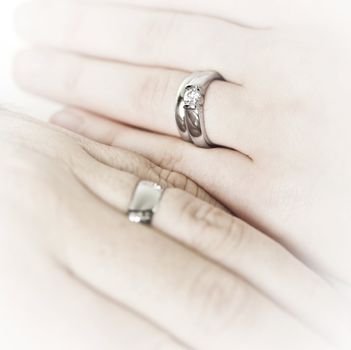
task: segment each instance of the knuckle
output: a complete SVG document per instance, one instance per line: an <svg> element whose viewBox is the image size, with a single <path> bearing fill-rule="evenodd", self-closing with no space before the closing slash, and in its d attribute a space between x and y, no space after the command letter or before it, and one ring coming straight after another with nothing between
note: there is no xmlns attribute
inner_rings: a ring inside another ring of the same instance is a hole
<svg viewBox="0 0 351 350"><path fill-rule="evenodd" d="M187 176L178 171L183 168L184 157L184 153L182 147L183 145L179 146L179 142L175 142L168 148L172 151L165 150L161 156L157 163L160 175L161 178L165 180L171 186L186 192L196 197L204 197L204 191L193 181Z"/></svg>
<svg viewBox="0 0 351 350"><path fill-rule="evenodd" d="M166 98L168 101L168 96L173 92L171 86L174 77L173 72L164 70L158 70L150 74L146 75L142 84L140 84L137 101L139 101L138 106L138 110L144 110L149 113L160 113L160 108L164 103Z"/></svg>
<svg viewBox="0 0 351 350"><path fill-rule="evenodd" d="M147 166L145 176L146 174L146 178L159 184L162 186L166 186L167 184L163 179L162 174L161 176L162 169L150 162Z"/></svg>
<svg viewBox="0 0 351 350"><path fill-rule="evenodd" d="M172 182L171 181L173 176L173 172L164 169L147 160L146 159L144 163L143 161L143 165L140 169L140 173L139 171L138 176L153 182L157 183L163 187L164 188L168 188L173 186Z"/></svg>
<svg viewBox="0 0 351 350"><path fill-rule="evenodd" d="M250 287L239 279L232 276L226 273L214 266L209 266L199 271L198 276L192 280L189 289L189 303L196 306L195 314L201 321L201 327L204 331L214 333L223 332L234 324L236 320L242 319L248 311L250 302Z"/></svg>
<svg viewBox="0 0 351 350"><path fill-rule="evenodd" d="M190 185L189 186L189 182L193 183L193 187L196 187L195 183L191 182L186 176L170 170L166 169L160 168L159 173L160 179L166 182L168 186L176 188L181 190L185 190L189 193L191 191L187 191L187 188L192 189Z"/></svg>
<svg viewBox="0 0 351 350"><path fill-rule="evenodd" d="M215 207L200 200L192 199L189 196L189 199L185 200L182 210L193 230L191 245L202 251L212 254L219 252L222 254L228 253L229 254L237 253L243 249L243 245L246 243L249 236L245 234L245 224L238 219L233 217L222 210Z"/></svg>
<svg viewBox="0 0 351 350"><path fill-rule="evenodd" d="M161 155L159 160L158 163L160 167L174 171L179 168L182 163L184 158L184 154L182 150L179 146L178 139L177 142L174 142L170 143L168 150L165 150L162 155Z"/></svg>
<svg viewBox="0 0 351 350"><path fill-rule="evenodd" d="M157 165L153 165L148 167L150 171L152 176L157 176L159 181L167 184L168 186L177 188L185 191L191 194L197 195L199 191L199 187L191 180L186 176L178 172L177 169L179 169L183 160L183 152L177 147L179 147L177 143L168 148L173 150L172 152L165 150L158 161L157 160Z"/></svg>
<svg viewBox="0 0 351 350"><path fill-rule="evenodd" d="M194 227L197 227L196 231L205 233L206 232L210 232L213 227L212 221L213 223L213 215L214 215L212 207L207 205L201 201L195 201L190 198L185 202L185 206L183 209L184 213L188 218L194 225Z"/></svg>

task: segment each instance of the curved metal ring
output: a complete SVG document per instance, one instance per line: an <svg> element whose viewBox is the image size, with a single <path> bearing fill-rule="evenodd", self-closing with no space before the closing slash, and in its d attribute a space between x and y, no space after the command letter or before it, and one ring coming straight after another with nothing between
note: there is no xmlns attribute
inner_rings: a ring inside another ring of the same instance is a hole
<svg viewBox="0 0 351 350"><path fill-rule="evenodd" d="M210 148L215 146L210 140L207 134L205 126L204 107L206 93L209 86L214 80L225 80L218 72L210 71L204 71L202 72L196 72L192 74L183 81L178 92L178 96L176 108L176 121L179 132L184 141L192 142L197 146L203 148Z"/></svg>
<svg viewBox="0 0 351 350"><path fill-rule="evenodd" d="M192 78L192 76L189 76L184 80L179 88L177 96L177 100L175 114L176 123L178 130L179 133L181 137L184 141L191 142L191 139L187 129L185 111L184 99L185 89L187 85L188 85Z"/></svg>
<svg viewBox="0 0 351 350"><path fill-rule="evenodd" d="M134 223L151 224L152 218L158 207L163 193L163 190L161 186L155 183L147 181L140 181L137 186L134 192L133 197L129 206L128 213L128 217L130 221Z"/></svg>

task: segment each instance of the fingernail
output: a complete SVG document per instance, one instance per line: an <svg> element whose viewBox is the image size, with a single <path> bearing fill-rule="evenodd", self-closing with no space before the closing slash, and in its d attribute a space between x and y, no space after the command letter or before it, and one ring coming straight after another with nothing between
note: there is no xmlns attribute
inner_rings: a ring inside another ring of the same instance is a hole
<svg viewBox="0 0 351 350"><path fill-rule="evenodd" d="M74 132L78 132L80 130L81 126L83 123L83 119L79 116L72 113L63 112L55 114L50 121L54 124Z"/></svg>

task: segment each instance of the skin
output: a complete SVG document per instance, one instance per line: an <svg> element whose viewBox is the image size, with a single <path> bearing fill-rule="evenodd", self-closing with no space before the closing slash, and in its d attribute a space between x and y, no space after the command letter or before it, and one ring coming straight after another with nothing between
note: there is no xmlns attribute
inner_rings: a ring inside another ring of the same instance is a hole
<svg viewBox="0 0 351 350"><path fill-rule="evenodd" d="M90 112L86 113L69 110L54 116L53 122L98 141L138 152L162 167L179 172L192 179L237 215L281 243L308 265L347 291L351 284L350 245L351 175L350 146L350 112L349 95L351 75L351 41L348 36L350 24L345 19L346 1L312 1L276 2L222 0L218 2L174 1L146 1L131 0L122 6L117 0L107 4L101 1L89 4L69 3L32 2L19 10L17 20L19 31L27 40L48 48L28 50L18 56L15 66L15 74L20 85L29 91ZM210 150L202 150L179 140L173 116L176 92L182 80L193 70L216 69L226 78L226 82L214 82L208 91L205 107L207 133L212 141L222 147ZM201 33L197 40L189 39L189 32Z"/></svg>
<svg viewBox="0 0 351 350"><path fill-rule="evenodd" d="M282 246L264 234L222 210L220 205L184 176L158 167L137 154L99 144L55 127L1 111L0 126L0 193L2 200L0 206L0 299L2 335L0 339L0 347L15 348L25 345L27 349L95 349L102 346L106 349L232 349L234 344L241 349L329 349L338 344L347 348L349 341L349 317L345 303L335 289L297 259ZM129 223L125 214L135 186L142 179L160 182L166 190L151 227Z"/></svg>

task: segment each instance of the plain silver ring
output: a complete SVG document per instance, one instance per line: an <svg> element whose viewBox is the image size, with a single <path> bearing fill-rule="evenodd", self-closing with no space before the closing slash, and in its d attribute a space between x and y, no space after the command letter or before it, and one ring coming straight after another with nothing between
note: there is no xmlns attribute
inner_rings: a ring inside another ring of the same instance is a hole
<svg viewBox="0 0 351 350"><path fill-rule="evenodd" d="M129 206L128 213L128 218L130 222L136 223L147 224L151 224L153 216L155 213L160 203L161 197L162 199L163 190L161 186L155 183L147 181L140 181L137 186L135 190Z"/></svg>

